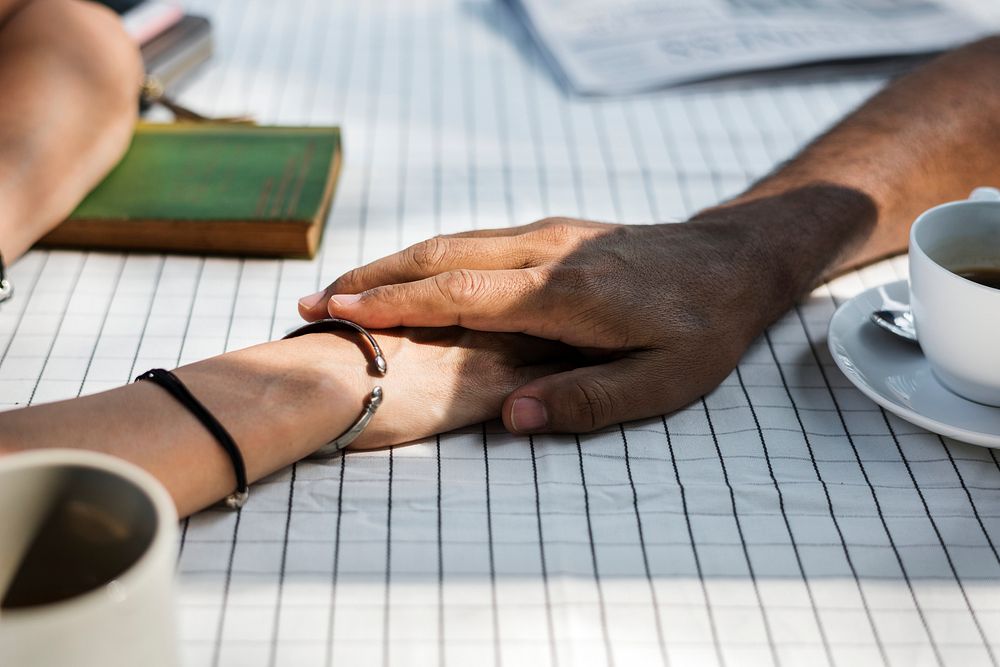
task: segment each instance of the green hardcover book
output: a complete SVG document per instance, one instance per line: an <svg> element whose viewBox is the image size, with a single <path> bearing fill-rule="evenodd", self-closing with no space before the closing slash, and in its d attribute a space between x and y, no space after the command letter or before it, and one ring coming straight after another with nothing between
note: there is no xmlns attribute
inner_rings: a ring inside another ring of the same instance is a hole
<svg viewBox="0 0 1000 667"><path fill-rule="evenodd" d="M340 129L329 127L274 127L190 123L186 124L140 124L127 155L63 223L40 241L47 246L132 249L269 256L314 256L335 186L341 160Z"/></svg>

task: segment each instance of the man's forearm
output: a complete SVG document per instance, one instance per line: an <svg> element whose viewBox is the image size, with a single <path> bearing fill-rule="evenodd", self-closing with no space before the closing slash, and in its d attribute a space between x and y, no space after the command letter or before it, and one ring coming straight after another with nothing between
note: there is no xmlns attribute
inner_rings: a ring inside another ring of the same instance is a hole
<svg viewBox="0 0 1000 667"><path fill-rule="evenodd" d="M79 0L34 0L22 4L6 2L7 15L0 20L0 87L5 97L0 111L0 251L9 262L21 254L63 218L121 157L127 145L135 118L141 69L138 51L112 13L99 5Z"/></svg>
<svg viewBox="0 0 1000 667"><path fill-rule="evenodd" d="M786 224L784 243L791 244L792 253L805 253L800 259L803 273L823 277L906 250L909 225L921 211L945 201L963 198L977 185L1000 184L1000 37L993 37L958 49L897 80L807 147L801 154L722 208L732 208L772 197L776 205L791 195L799 208L814 209L818 216L808 216L800 228L793 219Z"/></svg>

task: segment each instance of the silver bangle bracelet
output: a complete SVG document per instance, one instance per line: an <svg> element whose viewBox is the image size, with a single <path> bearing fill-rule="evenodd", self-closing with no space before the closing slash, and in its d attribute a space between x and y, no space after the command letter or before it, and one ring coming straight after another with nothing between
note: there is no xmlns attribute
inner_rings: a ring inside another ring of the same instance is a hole
<svg viewBox="0 0 1000 667"><path fill-rule="evenodd" d="M383 397L382 386L375 386L366 399L360 417L342 434L317 450L307 458L316 459L326 459L335 456L352 443L365 429L381 404ZM375 338L365 329L352 321L335 318L329 318L306 324L293 330L284 336L283 340L313 333L325 333L346 328L360 333L367 341L373 351L372 366L377 375L384 376L387 371L387 362Z"/></svg>

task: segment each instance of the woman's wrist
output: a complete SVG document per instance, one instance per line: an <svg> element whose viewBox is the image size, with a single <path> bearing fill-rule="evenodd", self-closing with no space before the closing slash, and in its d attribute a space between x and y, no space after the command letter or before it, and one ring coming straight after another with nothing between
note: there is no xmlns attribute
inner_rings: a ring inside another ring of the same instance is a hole
<svg viewBox="0 0 1000 667"><path fill-rule="evenodd" d="M311 414L305 418L315 421L316 428L307 445L310 453L344 434L358 419L374 387L383 383L381 379L372 373L368 344L358 333L338 332L309 334L298 338L282 341L281 345L298 345L306 354L298 371L306 378L305 385L299 389L308 395L306 410Z"/></svg>
<svg viewBox="0 0 1000 667"><path fill-rule="evenodd" d="M333 334L316 334L294 339L265 343L193 364L176 370L178 375L223 423L243 450L250 478L257 479L280 467L308 455L349 428L360 412L364 398L370 390L371 379L367 378L364 354L357 343ZM222 415L248 415L236 423L226 423ZM280 453L268 450L282 448Z"/></svg>

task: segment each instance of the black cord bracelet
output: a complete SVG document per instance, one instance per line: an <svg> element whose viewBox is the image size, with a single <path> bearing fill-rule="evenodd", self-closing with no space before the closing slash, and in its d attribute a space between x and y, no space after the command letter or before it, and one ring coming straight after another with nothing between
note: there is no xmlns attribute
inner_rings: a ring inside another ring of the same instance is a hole
<svg viewBox="0 0 1000 667"><path fill-rule="evenodd" d="M167 391L193 415L198 419L215 438L231 460L236 479L236 490L224 499L225 505L231 509L239 509L247 502L249 491L245 464L240 450L231 436L221 424L193 395L174 373L163 369L151 369L135 378L136 382L143 380L153 382Z"/></svg>

